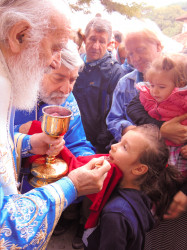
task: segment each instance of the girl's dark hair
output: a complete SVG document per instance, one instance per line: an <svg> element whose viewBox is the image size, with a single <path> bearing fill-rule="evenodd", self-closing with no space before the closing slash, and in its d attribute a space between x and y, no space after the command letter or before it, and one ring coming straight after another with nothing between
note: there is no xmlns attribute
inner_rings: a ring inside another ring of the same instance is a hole
<svg viewBox="0 0 187 250"><path fill-rule="evenodd" d="M148 172L144 176L143 181L141 180L140 186L142 191L146 193L152 201L155 206L156 212L155 210L155 215L158 219L162 219L163 216L166 212L172 200L174 195L176 194L179 189L182 182L182 178L179 172L175 168L175 167L167 164L169 156L169 152L168 148L165 143L163 137L162 139L159 129L155 125L148 124L136 127L134 130L139 132L144 135L147 140L148 144L145 150L141 152L140 158L140 162L148 166Z"/></svg>

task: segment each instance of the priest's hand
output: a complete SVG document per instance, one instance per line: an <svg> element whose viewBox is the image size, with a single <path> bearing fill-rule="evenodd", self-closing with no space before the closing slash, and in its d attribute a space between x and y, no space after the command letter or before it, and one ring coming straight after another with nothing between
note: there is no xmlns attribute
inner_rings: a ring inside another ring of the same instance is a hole
<svg viewBox="0 0 187 250"><path fill-rule="evenodd" d="M35 154L44 155L46 154L50 156L54 156L58 155L63 148L65 143L65 142L62 136L58 137L59 138L52 137L42 132L42 133L33 134L31 137L31 142L32 150L30 150L30 153Z"/></svg>
<svg viewBox="0 0 187 250"><path fill-rule="evenodd" d="M78 196L80 196L98 192L102 189L103 185L103 183L107 175L107 174L111 167L108 161L105 160L103 156L99 158L94 158L89 162L85 165L70 172L68 176L71 180L75 186L77 190Z"/></svg>

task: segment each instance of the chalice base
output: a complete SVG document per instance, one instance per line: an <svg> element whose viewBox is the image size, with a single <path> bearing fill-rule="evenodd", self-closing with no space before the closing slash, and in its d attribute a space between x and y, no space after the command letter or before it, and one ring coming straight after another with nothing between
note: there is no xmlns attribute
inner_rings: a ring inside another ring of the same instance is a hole
<svg viewBox="0 0 187 250"><path fill-rule="evenodd" d="M46 158L45 157L42 157L38 158L32 163L31 174L29 178L29 184L35 187L40 187L56 181L58 180L67 174L68 170L68 166L66 162L63 160L59 158L55 158L55 162L51 163L46 162Z"/></svg>
<svg viewBox="0 0 187 250"><path fill-rule="evenodd" d="M35 188L44 186L48 184L53 183L48 180L39 178L38 178L30 174L28 178L28 180L29 184Z"/></svg>

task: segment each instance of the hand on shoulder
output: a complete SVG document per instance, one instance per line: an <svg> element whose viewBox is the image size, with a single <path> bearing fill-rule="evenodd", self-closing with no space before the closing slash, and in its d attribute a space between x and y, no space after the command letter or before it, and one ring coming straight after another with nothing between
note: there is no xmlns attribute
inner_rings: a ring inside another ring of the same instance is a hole
<svg viewBox="0 0 187 250"><path fill-rule="evenodd" d="M185 143L187 140L187 126L181 124L182 121L187 119L187 114L176 117L166 122L162 125L160 129L161 133L164 138L169 140L173 142L174 143L178 144Z"/></svg>

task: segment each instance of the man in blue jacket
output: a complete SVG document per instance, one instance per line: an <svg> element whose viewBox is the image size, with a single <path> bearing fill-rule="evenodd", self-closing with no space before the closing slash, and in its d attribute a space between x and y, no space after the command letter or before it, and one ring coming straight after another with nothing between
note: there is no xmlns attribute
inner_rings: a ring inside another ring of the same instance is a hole
<svg viewBox="0 0 187 250"><path fill-rule="evenodd" d="M111 104L113 92L118 81L125 73L119 64L107 50L107 46L111 39L112 35L112 27L110 22L100 17L96 17L87 24L85 32L85 44L86 54L82 56L84 60L85 64L83 71L79 73L79 77L77 78L73 92L78 103L82 117L83 124L87 138L96 148L97 152L102 153L107 152L106 146L108 145L113 137L107 130L105 119Z"/></svg>
<svg viewBox="0 0 187 250"><path fill-rule="evenodd" d="M147 68L152 61L157 57L161 55L163 47L160 36L160 33L156 32L158 27L155 27L153 22L145 21L134 20L128 23L128 28L126 36L124 41L126 50L131 63L134 68L134 70L120 79L114 91L112 103L111 108L106 119L108 129L114 137L116 141L120 141L123 134L124 134L134 126L131 121L128 117L126 111L127 107L130 102L137 94L136 84L144 80L143 78Z"/></svg>

